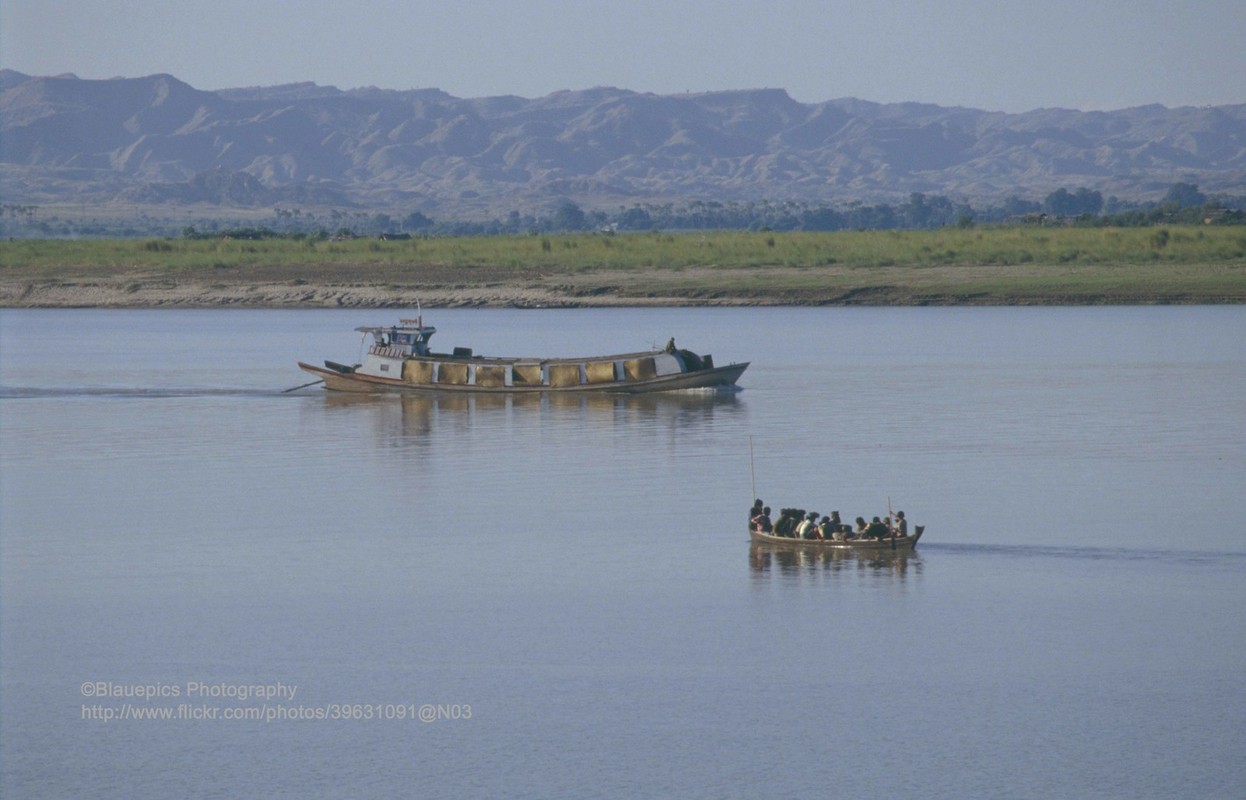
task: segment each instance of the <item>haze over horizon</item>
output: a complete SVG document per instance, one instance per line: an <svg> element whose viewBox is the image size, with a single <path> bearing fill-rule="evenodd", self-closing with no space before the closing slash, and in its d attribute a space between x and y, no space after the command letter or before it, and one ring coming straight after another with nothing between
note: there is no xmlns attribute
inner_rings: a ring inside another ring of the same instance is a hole
<svg viewBox="0 0 1246 800"><path fill-rule="evenodd" d="M137 0L114 4L72 0L4 0L0 8L0 66L36 76L66 73L94 79L168 73L202 90L310 82L346 89L371 86L387 89L437 88L463 98L511 95L530 97L601 86L660 94L766 88L783 89L803 104L850 96L881 103L910 101L1015 113L1049 107L1106 110L1159 103L1170 107L1246 103L1246 4L1238 0L1204 0L1183 4L1146 0L1089 4L1060 0L1040 4L983 0L951 0L938 6L891 0L871 4L802 0L698 2L694 0L638 0L630 4L525 0L505 4L468 0L453 4L372 0L349 5L299 7L276 0L223 0L202 6Z"/></svg>

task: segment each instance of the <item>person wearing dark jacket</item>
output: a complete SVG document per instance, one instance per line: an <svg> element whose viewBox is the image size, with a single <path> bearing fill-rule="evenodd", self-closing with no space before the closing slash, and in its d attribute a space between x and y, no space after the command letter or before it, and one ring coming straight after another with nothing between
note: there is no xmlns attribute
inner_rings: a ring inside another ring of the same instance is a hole
<svg viewBox="0 0 1246 800"><path fill-rule="evenodd" d="M889 535L889 531L887 525L882 522L878 516L875 516L866 528L865 535L866 538L882 538Z"/></svg>

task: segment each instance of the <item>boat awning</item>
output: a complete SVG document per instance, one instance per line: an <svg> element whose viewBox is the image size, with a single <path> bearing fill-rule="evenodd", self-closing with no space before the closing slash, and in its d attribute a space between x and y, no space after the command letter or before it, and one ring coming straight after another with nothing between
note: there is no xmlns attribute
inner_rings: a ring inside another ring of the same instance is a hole
<svg viewBox="0 0 1246 800"><path fill-rule="evenodd" d="M378 333L388 333L394 331L409 333L415 332L426 336L430 336L436 332L435 326L424 326L418 327L397 325L399 326L392 326L361 326L354 329L356 332L377 334Z"/></svg>

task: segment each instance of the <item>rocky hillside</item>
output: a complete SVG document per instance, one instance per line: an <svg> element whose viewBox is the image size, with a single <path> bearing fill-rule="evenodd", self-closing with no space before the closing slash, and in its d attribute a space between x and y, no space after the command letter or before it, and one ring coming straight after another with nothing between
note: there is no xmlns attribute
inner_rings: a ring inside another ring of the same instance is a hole
<svg viewBox="0 0 1246 800"><path fill-rule="evenodd" d="M1246 191L1246 104L1206 108L1147 106L1104 113L1046 109L1014 114L910 103L878 104L850 98L803 105L776 89L662 96L609 88L559 92L535 100L509 96L462 100L435 89L394 91L371 88L343 91L310 83L207 92L168 76L84 81L73 76L35 77L5 70L0 73L0 178L3 203L202 203L226 206L349 206L463 214L571 200L589 206L699 199L833 202L894 200L919 192L987 202L1015 196L1039 199L1058 187L1085 187L1127 199L1155 199L1177 181L1196 183L1205 193Z"/></svg>

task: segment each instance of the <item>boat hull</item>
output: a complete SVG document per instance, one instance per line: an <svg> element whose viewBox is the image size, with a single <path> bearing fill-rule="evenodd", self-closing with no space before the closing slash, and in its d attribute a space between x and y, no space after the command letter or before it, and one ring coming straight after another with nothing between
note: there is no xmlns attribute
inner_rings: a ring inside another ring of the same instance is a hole
<svg viewBox="0 0 1246 800"><path fill-rule="evenodd" d="M542 393L612 393L631 394L733 386L749 365L749 362L708 368L634 381L616 381L563 386L539 385L487 387L468 384L417 384L397 379L364 374L354 371L326 368L299 362L300 368L324 381L325 388L334 391L361 393L407 393L430 394L464 393L479 394Z"/></svg>
<svg viewBox="0 0 1246 800"><path fill-rule="evenodd" d="M912 551L921 535L920 531L910 536L887 537L880 539L835 541L836 540L814 540L777 536L750 529L750 537L753 542L781 547L868 552L873 551Z"/></svg>

